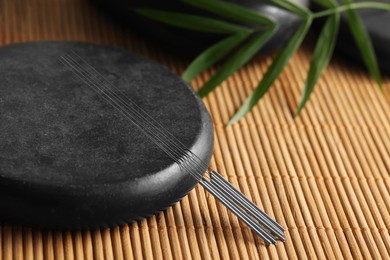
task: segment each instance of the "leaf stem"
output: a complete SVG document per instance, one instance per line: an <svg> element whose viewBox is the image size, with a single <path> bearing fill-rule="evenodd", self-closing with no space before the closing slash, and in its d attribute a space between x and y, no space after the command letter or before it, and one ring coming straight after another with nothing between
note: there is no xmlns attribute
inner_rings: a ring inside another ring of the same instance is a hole
<svg viewBox="0 0 390 260"><path fill-rule="evenodd" d="M333 8L328 9L312 14L313 19L322 17L330 15L336 13L340 13L348 10L366 8L370 8L381 9L385 10L390 11L390 4L388 4L377 2L359 2L357 3L353 3L340 6Z"/></svg>

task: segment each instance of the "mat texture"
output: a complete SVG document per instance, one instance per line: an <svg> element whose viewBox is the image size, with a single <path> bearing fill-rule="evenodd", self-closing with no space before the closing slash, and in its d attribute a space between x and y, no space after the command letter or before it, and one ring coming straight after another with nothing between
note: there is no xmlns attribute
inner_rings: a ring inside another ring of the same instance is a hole
<svg viewBox="0 0 390 260"><path fill-rule="evenodd" d="M271 60L273 54L257 57L204 100L215 123L215 144L212 166L216 168L286 228L286 243L279 243L275 246L266 247L259 238L199 186L179 203L163 212L140 222L116 228L83 232L59 232L4 224L0 226L0 258L7 259L142 259L201 259L239 259L295 258L304 259L375 259L388 258L390 249L390 104L390 78L384 78L385 95L381 93L372 79L359 69L353 68L335 58L318 84L310 101L300 117L294 120L291 116L299 100L309 60L311 44L307 43L294 57L287 69L264 98L245 119L230 127L226 127L227 122L260 79ZM94 8L91 2L83 0L48 0L12 1L0 0L0 44L37 40L79 40L113 45L127 48L162 63L177 73L182 73L189 61L174 55L114 24ZM199 88L214 70L211 70L192 82L195 89Z"/></svg>

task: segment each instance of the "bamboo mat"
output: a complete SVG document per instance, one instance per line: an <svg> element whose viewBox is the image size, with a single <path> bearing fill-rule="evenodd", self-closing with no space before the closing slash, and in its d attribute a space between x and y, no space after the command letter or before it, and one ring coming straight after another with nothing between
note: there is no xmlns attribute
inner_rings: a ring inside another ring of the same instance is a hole
<svg viewBox="0 0 390 260"><path fill-rule="evenodd" d="M287 242L268 247L246 227L202 189L198 187L179 203L163 212L140 222L116 228L86 232L63 232L33 229L25 227L4 225L0 226L0 258L5 259L142 259L220 259L287 259L379 259L389 258L390 244L390 112L390 79L385 79L385 95L379 91L373 80L360 71L352 69L342 62L334 60L320 81L302 115L294 121L291 115L299 101L310 53L305 46L299 50L286 70L267 95L245 119L230 127L226 127L227 122L262 76L271 59L271 55L257 57L207 97L204 101L212 116L215 126L215 145L212 165L286 228ZM94 42L124 47L164 64L177 73L181 73L189 61L176 57L111 22L95 10L90 1L72 0L46 0L14 1L0 0L0 44L37 40L74 40ZM192 82L195 89L201 86L213 71L209 71Z"/></svg>

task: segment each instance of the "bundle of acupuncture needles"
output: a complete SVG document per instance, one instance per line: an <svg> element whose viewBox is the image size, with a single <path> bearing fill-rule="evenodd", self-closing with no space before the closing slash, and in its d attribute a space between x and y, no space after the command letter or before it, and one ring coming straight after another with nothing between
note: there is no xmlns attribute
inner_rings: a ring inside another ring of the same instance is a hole
<svg viewBox="0 0 390 260"><path fill-rule="evenodd" d="M110 104L128 120L133 124L147 137L177 163L180 168L187 170L195 180L246 224L268 244L276 244L277 239L284 241L284 228L261 210L216 171L209 168L208 164L203 161L145 111L141 108L123 92L116 88L83 58L74 52L61 56L59 59L66 67L74 73L85 83L96 92L99 96Z"/></svg>

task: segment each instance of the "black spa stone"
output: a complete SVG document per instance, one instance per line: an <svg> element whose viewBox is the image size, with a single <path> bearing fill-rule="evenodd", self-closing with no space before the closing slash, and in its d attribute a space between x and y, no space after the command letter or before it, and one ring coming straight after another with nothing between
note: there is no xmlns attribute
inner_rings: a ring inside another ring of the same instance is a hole
<svg viewBox="0 0 390 260"><path fill-rule="evenodd" d="M181 170L178 165L123 116L58 61L59 56L74 51L82 56L111 82L126 94L206 163L210 160L213 141L213 129L209 115L200 99L187 84L174 74L163 67L125 50L92 44L65 42L37 42L5 46L0 51L0 220L7 222L55 228L85 229L125 224L156 213L175 203L188 193L197 183L188 172Z"/></svg>

